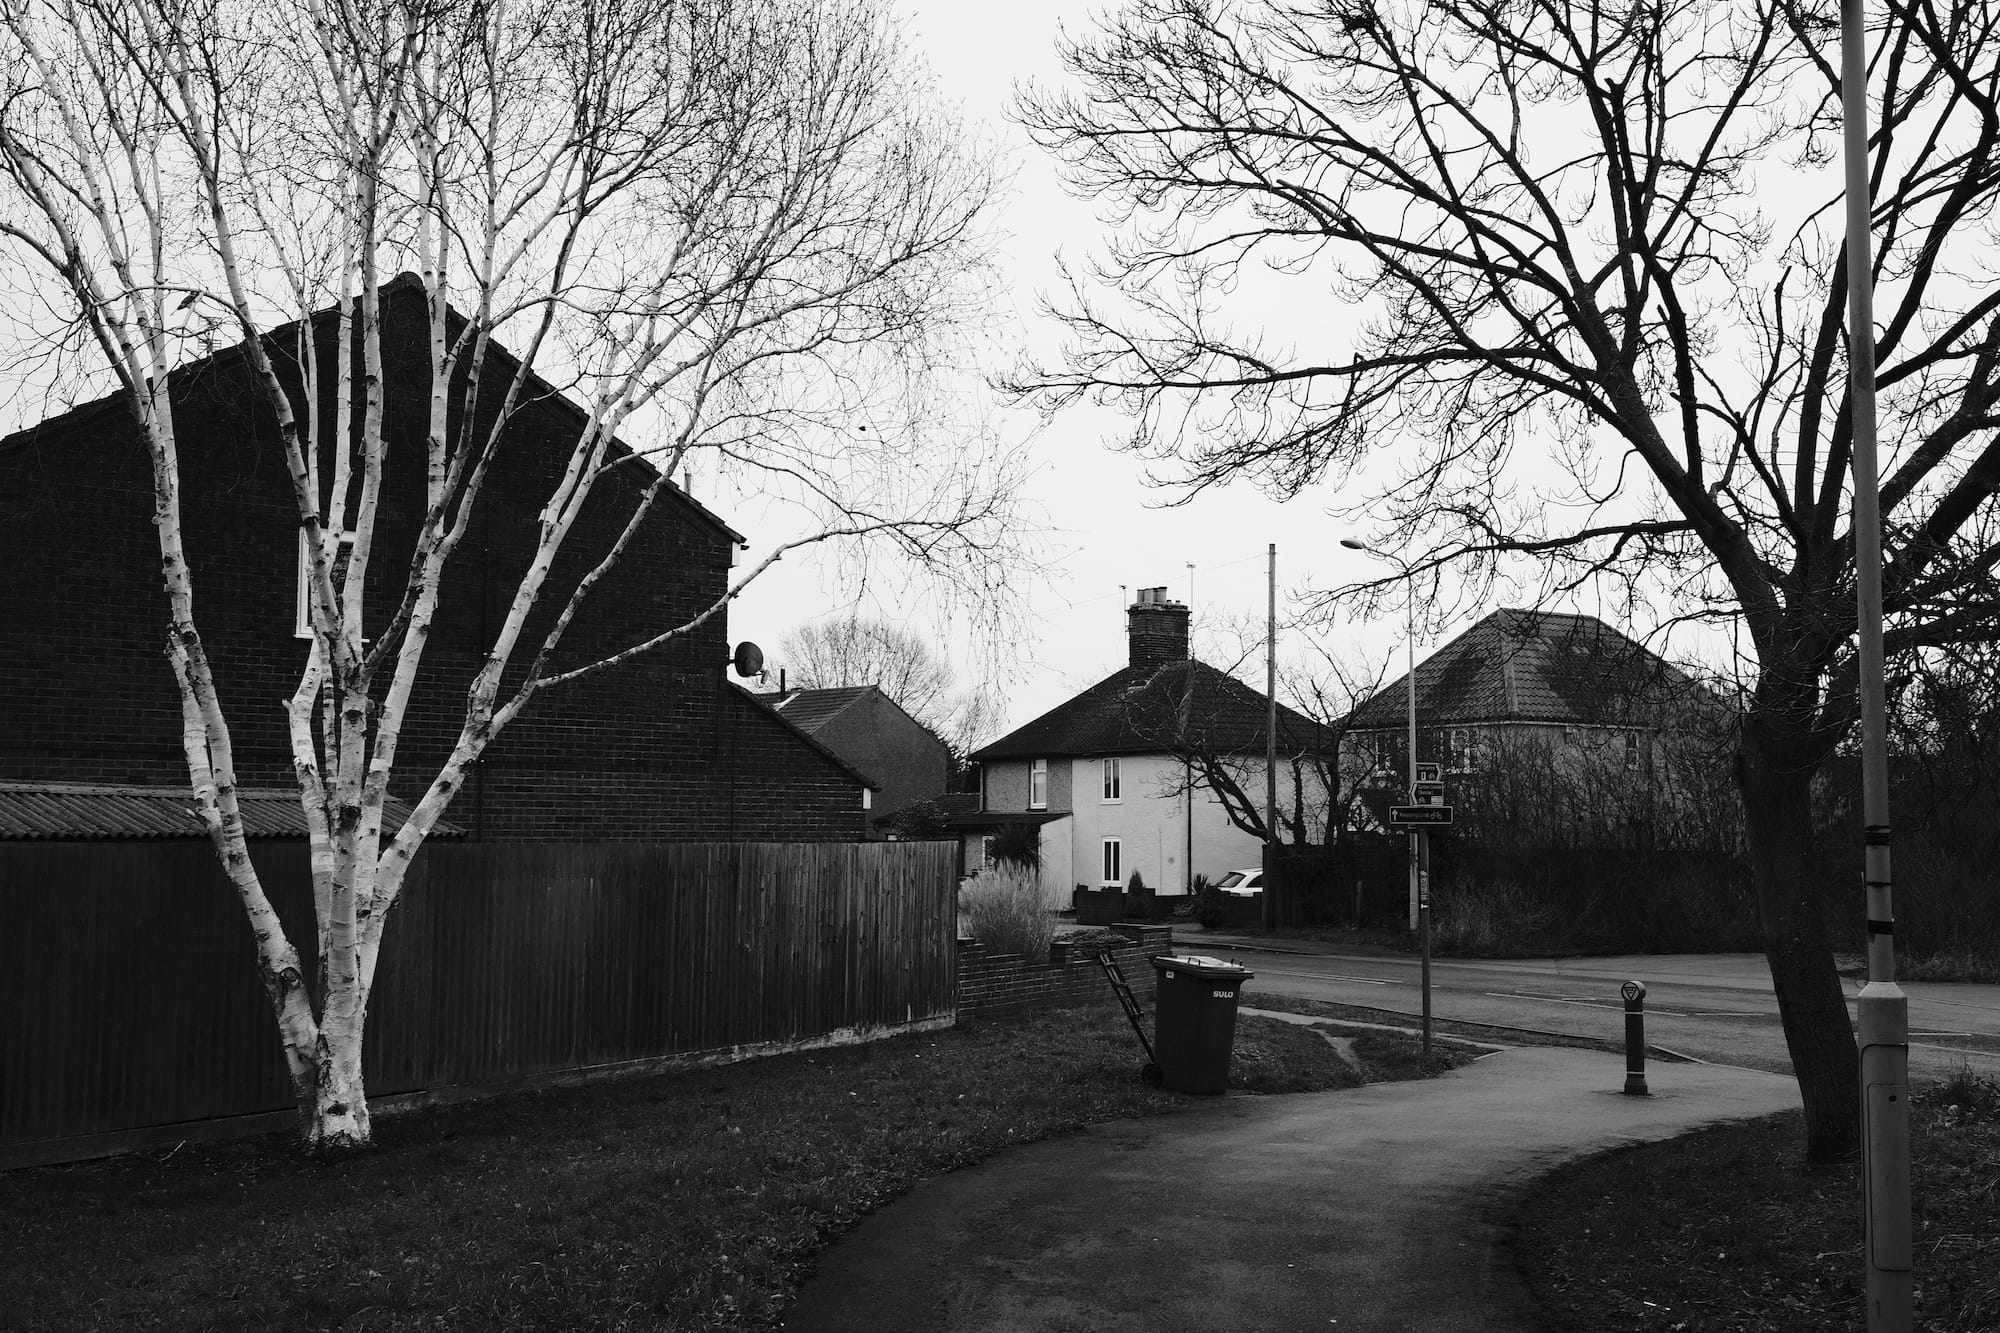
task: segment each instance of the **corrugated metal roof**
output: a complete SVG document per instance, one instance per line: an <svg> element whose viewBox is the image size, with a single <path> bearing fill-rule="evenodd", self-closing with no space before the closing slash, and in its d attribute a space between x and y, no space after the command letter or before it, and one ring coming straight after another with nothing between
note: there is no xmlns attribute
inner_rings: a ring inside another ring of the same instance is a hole
<svg viewBox="0 0 2000 1333"><path fill-rule="evenodd" d="M206 831L196 812L192 789L82 784L0 782L0 839L149 839L206 837ZM293 789L238 789L238 804L248 838L302 838L307 834L299 793ZM384 830L392 836L411 815L411 806L392 797L384 799ZM464 829L440 820L430 836L465 837Z"/></svg>

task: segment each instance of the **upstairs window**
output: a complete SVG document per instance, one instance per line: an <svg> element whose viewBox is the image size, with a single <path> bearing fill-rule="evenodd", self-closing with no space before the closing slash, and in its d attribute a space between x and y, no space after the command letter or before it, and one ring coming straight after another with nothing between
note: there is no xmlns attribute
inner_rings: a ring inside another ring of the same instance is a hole
<svg viewBox="0 0 2000 1333"><path fill-rule="evenodd" d="M1042 810L1047 808L1048 770L1048 761L1044 758L1031 761L1029 804L1029 809Z"/></svg>
<svg viewBox="0 0 2000 1333"><path fill-rule="evenodd" d="M1625 769L1630 770L1638 770L1641 765L1641 750L1639 734L1635 731L1627 731L1624 738L1625 742Z"/></svg>
<svg viewBox="0 0 2000 1333"><path fill-rule="evenodd" d="M1121 761L1116 756L1103 759L1103 802L1118 802L1122 800Z"/></svg>
<svg viewBox="0 0 2000 1333"><path fill-rule="evenodd" d="M1452 772L1470 772L1472 765L1472 733L1469 728L1455 727L1448 730L1449 759L1448 766Z"/></svg>
<svg viewBox="0 0 2000 1333"><path fill-rule="evenodd" d="M311 615L310 587L312 563L306 534L302 528L298 533L294 635L301 640L314 637ZM356 537L353 529L341 533L331 577L336 599L340 596L343 577Z"/></svg>

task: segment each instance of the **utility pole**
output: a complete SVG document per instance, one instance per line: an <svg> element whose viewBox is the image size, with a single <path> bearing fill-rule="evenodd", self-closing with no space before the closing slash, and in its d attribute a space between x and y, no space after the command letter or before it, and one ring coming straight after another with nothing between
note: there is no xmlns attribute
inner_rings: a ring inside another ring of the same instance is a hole
<svg viewBox="0 0 2000 1333"><path fill-rule="evenodd" d="M1863 830L1868 942L1868 982L1858 998L1865 1211L1864 1235L1866 1326L1870 1333L1908 1333L1913 1323L1913 1259L1910 1215L1907 998L1895 982L1881 592L1881 521L1879 507L1875 384L1876 372L1872 301L1872 204L1869 176L1864 0L1842 0L1842 73L1853 481L1860 709L1863 746Z"/></svg>
<svg viewBox="0 0 2000 1333"><path fill-rule="evenodd" d="M1431 951L1428 832L1414 827L1409 831L1409 927L1419 934L1422 1002L1422 1055L1427 1062L1432 1050ZM1413 805L1418 804L1418 778L1416 708L1417 683L1414 653L1414 583L1409 562L1375 549L1356 539L1342 538L1339 545L1397 563L1406 591L1406 642L1409 666L1406 673L1407 741L1407 800Z"/></svg>
<svg viewBox="0 0 2000 1333"><path fill-rule="evenodd" d="M1194 784L1192 766L1192 749L1184 762L1184 834L1183 893L1193 894L1193 860ZM1184 744L1192 739L1194 703L1194 658L1192 652L1192 631L1195 602L1194 591L1194 564L1188 561L1190 648L1183 694L1184 715L1183 738Z"/></svg>
<svg viewBox="0 0 2000 1333"><path fill-rule="evenodd" d="M1273 928L1278 924L1276 898L1279 890L1277 860L1277 818L1275 657L1276 547L1272 542L1268 549L1267 626L1266 831L1263 883L1263 915L1265 928Z"/></svg>

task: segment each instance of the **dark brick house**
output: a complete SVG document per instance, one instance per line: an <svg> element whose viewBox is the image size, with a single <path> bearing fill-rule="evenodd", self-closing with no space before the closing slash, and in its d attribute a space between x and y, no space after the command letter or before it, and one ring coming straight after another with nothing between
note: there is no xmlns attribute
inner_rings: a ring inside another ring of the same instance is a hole
<svg viewBox="0 0 2000 1333"><path fill-rule="evenodd" d="M0 441L0 679L8 686L9 719L0 730L0 783L61 786L73 803L84 786L186 788L179 698L162 646L167 627L148 453L121 395L82 405ZM476 764L446 818L477 840L860 839L865 833L867 778L727 680L727 621L720 613L689 636L592 678L539 695ZM297 633L298 520L274 418L255 389L240 346L175 371L175 411L196 619L210 651L244 787L283 789L293 782L284 704L296 687L308 646ZM452 562L402 742L392 794L413 801L447 754L461 722L464 692L530 558L537 520L584 415L549 385L534 379L498 453L467 537ZM580 665L686 620L724 595L739 534L673 486L666 487L622 560L591 593L567 638L557 667ZM389 448L367 598L370 624L386 623L405 576L422 514L428 365L420 285L407 276L384 288L385 399ZM639 494L644 461L632 457L601 484L557 564L524 642L529 657L578 571L608 548ZM302 397L292 329L276 330L267 343L296 402ZM496 349L483 379L489 412L516 363Z"/></svg>
<svg viewBox="0 0 2000 1333"><path fill-rule="evenodd" d="M887 822L913 802L945 793L952 763L945 743L876 686L864 686L788 691L770 701L780 715L880 784L870 825L872 837L889 837Z"/></svg>

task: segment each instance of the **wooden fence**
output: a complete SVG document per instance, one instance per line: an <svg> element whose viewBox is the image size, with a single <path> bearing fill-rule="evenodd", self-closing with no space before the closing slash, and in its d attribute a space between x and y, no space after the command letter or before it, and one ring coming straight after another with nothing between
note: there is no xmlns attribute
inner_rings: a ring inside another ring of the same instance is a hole
<svg viewBox="0 0 2000 1333"><path fill-rule="evenodd" d="M370 1009L365 1065L371 1097L507 1083L634 1061L797 1045L949 1021L954 1005L955 882L951 844L438 844L426 847L389 925ZM270 1009L254 977L249 929L206 843L16 843L0 843L0 1166L86 1155L122 1131L289 1110L291 1103ZM272 843L252 848L265 884L312 974L311 894L304 846Z"/></svg>

